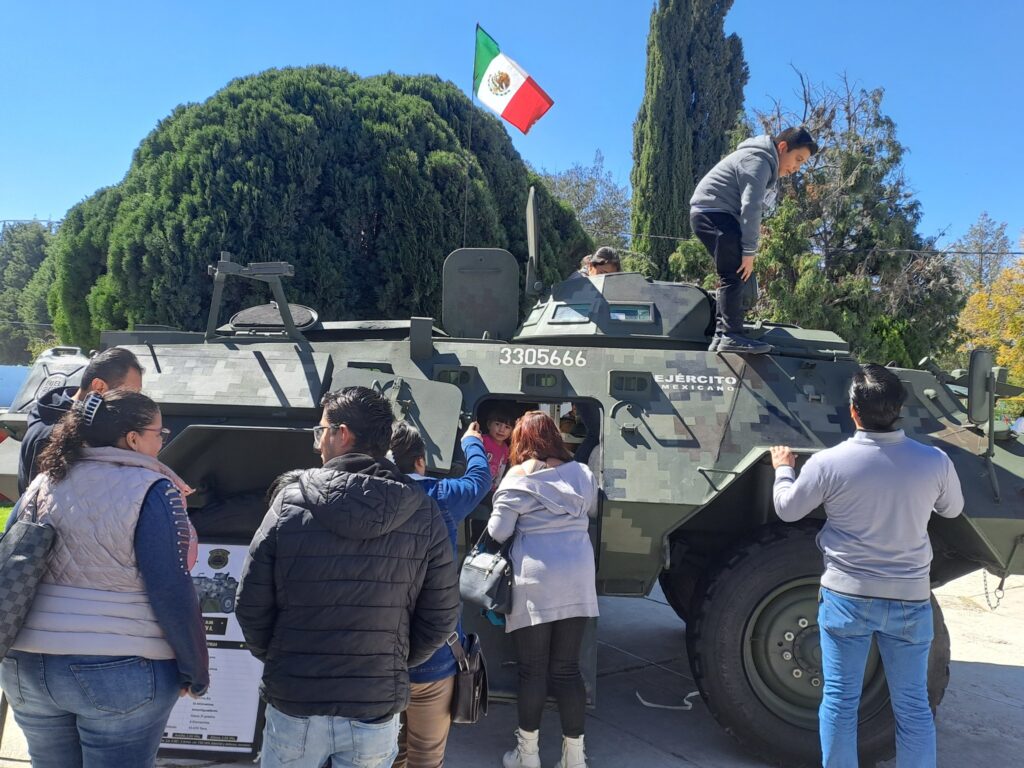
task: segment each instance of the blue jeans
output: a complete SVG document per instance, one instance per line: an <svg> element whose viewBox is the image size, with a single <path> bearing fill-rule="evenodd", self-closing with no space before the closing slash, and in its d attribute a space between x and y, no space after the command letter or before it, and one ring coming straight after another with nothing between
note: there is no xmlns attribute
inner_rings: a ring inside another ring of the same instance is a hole
<svg viewBox="0 0 1024 768"><path fill-rule="evenodd" d="M46 655L11 650L0 664L0 682L19 726L25 734L33 768L149 768L153 766L164 729L181 687L176 660L150 660L137 657Z"/></svg>
<svg viewBox="0 0 1024 768"><path fill-rule="evenodd" d="M329 761L332 768L389 768L398 754L399 714L382 723L367 723L338 716L320 716L298 717L287 715L268 704L265 711L266 720L260 764L261 768L319 768Z"/></svg>
<svg viewBox="0 0 1024 768"><path fill-rule="evenodd" d="M896 720L897 768L934 768L936 764L936 740L934 722L927 691L928 658L933 635L932 607L929 601L908 601L850 596L822 588L819 609L819 623L824 681L823 699L819 711L819 725L824 767L829 768L858 768L857 749L858 712L866 662L873 637L877 640Z"/></svg>

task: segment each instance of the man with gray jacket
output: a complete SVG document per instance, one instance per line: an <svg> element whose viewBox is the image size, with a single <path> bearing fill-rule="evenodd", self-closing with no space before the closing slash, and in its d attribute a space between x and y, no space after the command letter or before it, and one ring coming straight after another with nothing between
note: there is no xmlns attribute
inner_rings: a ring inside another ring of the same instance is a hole
<svg viewBox="0 0 1024 768"><path fill-rule="evenodd" d="M900 767L934 768L936 761L935 729L927 689L928 660L933 634L930 580L932 553L927 527L933 511L944 518L958 517L965 503L953 462L942 450L910 440L896 425L906 394L900 379L886 367L871 364L855 372L850 392L850 413L858 432L841 444L814 454L795 478L795 456L788 447L776 446L771 451L775 469L774 502L777 515L785 522L797 521L822 506L828 519L816 539L825 556L818 617L824 685L818 720L824 765L828 768L857 768L858 709L868 654L874 637L882 659L896 721L897 762Z"/></svg>
<svg viewBox="0 0 1024 768"><path fill-rule="evenodd" d="M795 172L818 150L817 144L805 128L786 128L775 137L764 135L745 140L737 149L717 163L698 184L690 201L691 228L714 259L720 286L717 293L716 332L708 351L760 354L771 351L771 345L747 337L744 333L742 298L745 283L753 274L763 210L774 203L779 179Z"/></svg>

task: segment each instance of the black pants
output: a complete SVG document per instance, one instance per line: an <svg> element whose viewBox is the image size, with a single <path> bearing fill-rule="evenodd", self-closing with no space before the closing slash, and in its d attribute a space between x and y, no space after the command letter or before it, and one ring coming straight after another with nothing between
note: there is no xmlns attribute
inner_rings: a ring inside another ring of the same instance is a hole
<svg viewBox="0 0 1024 768"><path fill-rule="evenodd" d="M581 645L587 619L580 617L560 620L515 630L511 633L517 651L519 678L518 707L519 728L526 731L535 731L540 727L541 717L549 686L558 706L563 735L570 738L583 736L586 698L585 688L579 665Z"/></svg>
<svg viewBox="0 0 1024 768"><path fill-rule="evenodd" d="M743 301L744 281L737 271L741 267L742 253L740 223L729 213L713 213L694 212L690 216L691 228L713 257L719 280L716 315L716 333L743 333Z"/></svg>

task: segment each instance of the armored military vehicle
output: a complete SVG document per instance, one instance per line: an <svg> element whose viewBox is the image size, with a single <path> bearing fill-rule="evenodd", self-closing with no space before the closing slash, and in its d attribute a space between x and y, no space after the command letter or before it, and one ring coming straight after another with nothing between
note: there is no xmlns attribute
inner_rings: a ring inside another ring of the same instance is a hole
<svg viewBox="0 0 1024 768"><path fill-rule="evenodd" d="M214 267L213 301L205 333L146 326L103 334L102 343L132 348L146 368L144 389L160 403L173 434L160 457L200 490L188 500L193 513L240 501L254 505L249 527L236 532L243 541L260 520L263 489L283 470L317 464L310 435L324 392L355 384L375 387L390 399L397 415L418 425L427 441L429 471L442 476L461 472L458 434L467 421L499 403L510 408L575 406L587 433L575 453L593 469L601 483L600 516L593 526L600 594L643 597L659 584L684 623L689 662L705 703L723 727L763 758L790 766L818 761L817 712L822 683L815 600L823 562L814 541L823 513L803 525L782 525L773 513L770 445L789 444L803 458L843 440L855 430L848 414L848 385L857 365L845 340L828 331L759 322L747 331L776 347L772 355L750 356L707 352L713 311L710 297L697 286L653 281L633 272L576 277L546 289L537 284L537 256L533 236L525 269L527 293L536 299L521 323L520 263L504 249L460 249L446 258L441 325L432 320L331 322L286 301L280 280L293 272L286 263L255 263L245 267L226 256ZM930 531L935 556L931 578L936 586L981 567L998 577L1024 572L1024 441L986 429L998 393L1012 394L987 353L978 352L968 373L955 377L928 365L926 370L896 370L910 392L901 425L912 438L943 448L956 464L966 495L966 512L955 520L934 519ZM878 653L868 660L860 713L860 746L866 762L892 753L895 728ZM240 312L223 325L219 316L223 283L228 278L264 281L276 301ZM79 355L56 353L40 360L16 406L21 412L42 387L75 384L66 371L85 362ZM466 622L484 634L494 685L514 690L509 645L502 632L470 614ZM950 647L941 612L937 609L929 681L932 704L938 706L947 683ZM24 414L11 412L1 421L17 437L24 428Z"/></svg>
<svg viewBox="0 0 1024 768"><path fill-rule="evenodd" d="M217 573L212 576L193 576L193 585L196 590L201 612L206 613L230 613L234 612L236 591L238 586L238 581L227 573Z"/></svg>

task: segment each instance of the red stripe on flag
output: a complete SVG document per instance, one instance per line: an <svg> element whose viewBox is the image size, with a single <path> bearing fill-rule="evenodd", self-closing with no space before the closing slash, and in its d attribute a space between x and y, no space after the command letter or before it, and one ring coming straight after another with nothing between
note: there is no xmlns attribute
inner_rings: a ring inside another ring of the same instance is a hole
<svg viewBox="0 0 1024 768"><path fill-rule="evenodd" d="M553 105L553 101L539 86L532 77L528 77L509 102L500 116L521 130L525 135L536 121Z"/></svg>

